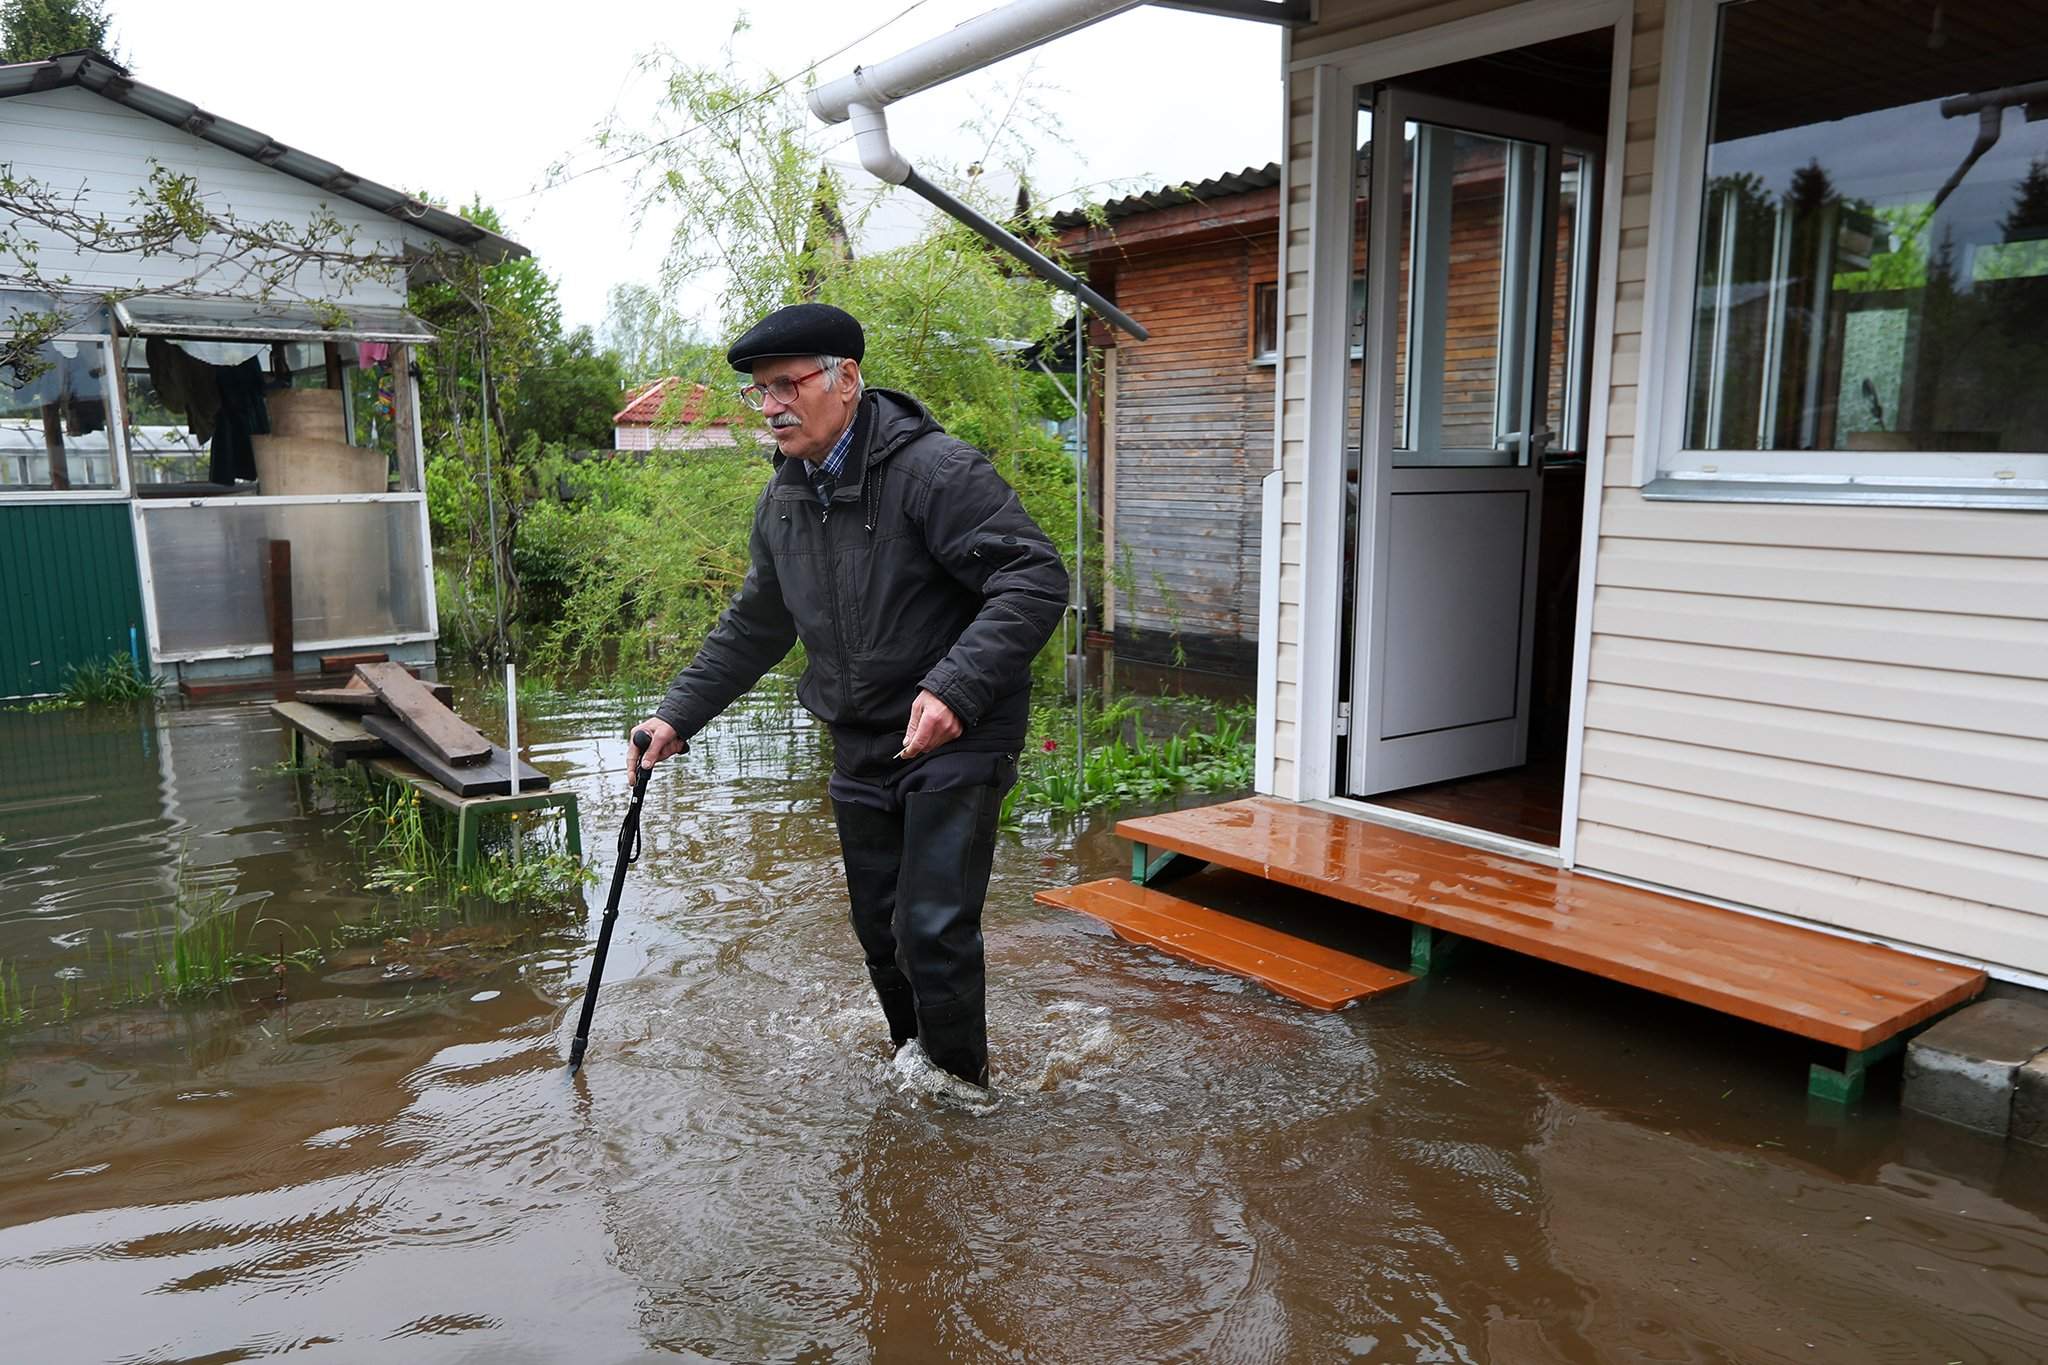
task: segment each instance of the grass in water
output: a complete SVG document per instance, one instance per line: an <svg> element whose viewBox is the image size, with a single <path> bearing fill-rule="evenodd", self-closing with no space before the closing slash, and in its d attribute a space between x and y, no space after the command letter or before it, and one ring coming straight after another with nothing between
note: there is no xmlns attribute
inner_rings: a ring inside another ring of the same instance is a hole
<svg viewBox="0 0 2048 1365"><path fill-rule="evenodd" d="M161 680L144 674L129 655L113 654L102 660L73 665L67 668L63 692L65 700L75 704L129 703L154 697Z"/></svg>
<svg viewBox="0 0 2048 1365"><path fill-rule="evenodd" d="M532 823L530 813L514 812L488 822L482 832L478 861L466 867L457 867L455 820L445 812L422 800L417 790L405 785L363 783L357 789L361 806L343 824L365 861L367 888L406 895L435 894L450 897L478 898L499 904L539 901L553 906L577 888L595 880L595 872L541 835L521 836L521 827Z"/></svg>
<svg viewBox="0 0 2048 1365"><path fill-rule="evenodd" d="M1083 710L1090 743L1084 762L1077 766L1073 750L1072 710L1044 706L1033 711L1032 740L1021 757L1019 781L1004 801L1002 823L1014 828L1019 811L1048 811L1072 814L1105 806L1159 800L1179 793L1230 790L1252 785L1256 761L1250 733L1251 710L1244 706L1204 708L1178 723L1172 733L1156 738L1138 702L1122 699Z"/></svg>
<svg viewBox="0 0 2048 1365"><path fill-rule="evenodd" d="M29 1002L22 997L17 967L0 959L0 1027L12 1028L20 1024L26 1016Z"/></svg>

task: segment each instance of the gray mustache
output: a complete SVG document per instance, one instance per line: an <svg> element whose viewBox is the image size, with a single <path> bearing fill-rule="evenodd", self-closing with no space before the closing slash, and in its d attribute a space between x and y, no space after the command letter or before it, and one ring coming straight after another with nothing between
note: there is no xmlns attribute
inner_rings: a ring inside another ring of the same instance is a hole
<svg viewBox="0 0 2048 1365"><path fill-rule="evenodd" d="M780 429L799 425L801 420L797 415L784 413L769 419L769 425L775 429Z"/></svg>

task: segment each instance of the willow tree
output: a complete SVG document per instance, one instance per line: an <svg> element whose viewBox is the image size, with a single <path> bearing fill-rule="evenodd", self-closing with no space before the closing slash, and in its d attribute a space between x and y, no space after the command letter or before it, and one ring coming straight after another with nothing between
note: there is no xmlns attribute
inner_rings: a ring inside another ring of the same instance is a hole
<svg viewBox="0 0 2048 1365"><path fill-rule="evenodd" d="M867 181L852 186L828 157L845 136L814 121L793 83L766 73L749 79L730 61L702 67L656 52L642 66L660 76L662 95L650 126L605 128L598 140L607 157L635 161L635 227L667 226L661 290L666 297L714 295L715 335L731 338L777 307L809 299L837 305L861 320L866 334L865 381L908 392L925 404L942 425L989 453L1066 555L1072 552L1074 467L1047 421L1072 415L1023 358L1062 331L1063 306L1056 293L954 221L934 216L910 243L863 250L879 199ZM663 463L688 462L671 492L693 499L660 506L644 497L627 512L633 524L591 537L589 548L603 563L584 579L554 637L558 659L596 661L606 640L624 642L620 665L658 674L691 648L744 574L746 522L768 468L755 454L723 457L694 452L652 457L646 480L659 483ZM737 376L718 370L705 375L715 397L703 419L730 418L751 433L759 422L737 406ZM993 218L1012 215L972 174L948 186ZM1046 224L1013 221L1013 230L1044 239ZM731 472L715 479L701 467L724 460ZM619 484L607 495L631 502Z"/></svg>

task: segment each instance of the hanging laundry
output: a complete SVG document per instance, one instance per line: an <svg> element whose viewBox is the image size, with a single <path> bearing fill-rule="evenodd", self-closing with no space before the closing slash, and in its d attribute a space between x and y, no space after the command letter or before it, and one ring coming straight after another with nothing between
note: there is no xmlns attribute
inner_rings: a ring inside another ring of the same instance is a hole
<svg viewBox="0 0 2048 1365"><path fill-rule="evenodd" d="M271 432L264 394L265 382L262 367L253 356L234 366L212 366L218 390L218 423L212 439L209 479L214 483L229 484L239 479L253 480L258 478L251 436Z"/></svg>
<svg viewBox="0 0 2048 1365"><path fill-rule="evenodd" d="M389 343L365 341L358 344L358 363L360 367L367 370L373 366L385 364L388 360L392 348Z"/></svg>
<svg viewBox="0 0 2048 1365"><path fill-rule="evenodd" d="M162 403L172 411L184 414L193 439L202 444L211 439L220 404L220 388L214 373L216 367L195 358L171 343L157 338L149 338L144 346L151 381Z"/></svg>

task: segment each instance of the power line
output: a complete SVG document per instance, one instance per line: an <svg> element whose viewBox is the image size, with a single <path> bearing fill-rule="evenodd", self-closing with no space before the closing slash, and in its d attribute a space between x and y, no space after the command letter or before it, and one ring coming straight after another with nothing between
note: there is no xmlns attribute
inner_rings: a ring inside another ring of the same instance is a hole
<svg viewBox="0 0 2048 1365"><path fill-rule="evenodd" d="M924 5L929 0L913 0L910 4L880 24L766 89L699 123L648 145L508 197L509 202L540 195L588 175L643 157L714 125L774 96L796 81L879 34Z"/></svg>

